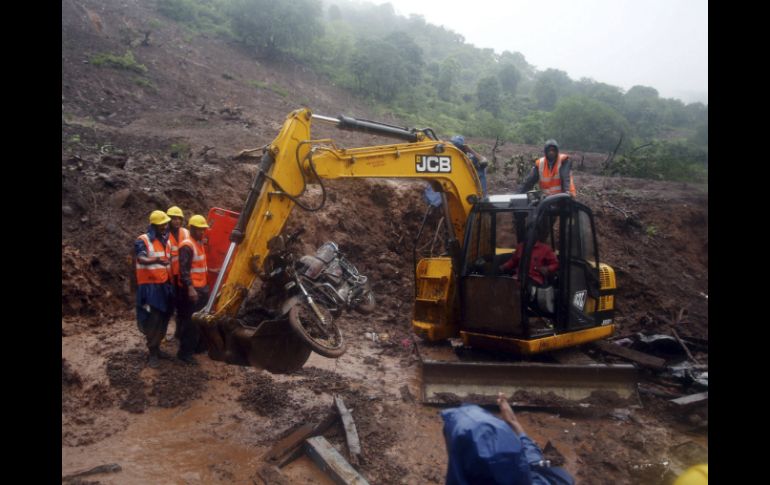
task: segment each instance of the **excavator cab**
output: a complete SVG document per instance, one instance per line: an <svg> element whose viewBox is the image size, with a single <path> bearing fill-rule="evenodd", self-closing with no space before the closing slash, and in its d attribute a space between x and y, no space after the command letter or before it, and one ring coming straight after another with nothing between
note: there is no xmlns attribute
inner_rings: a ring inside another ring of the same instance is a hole
<svg viewBox="0 0 770 485"><path fill-rule="evenodd" d="M477 202L469 214L457 274L457 294L460 312L456 327L465 345L511 351L521 354L532 354L553 350L607 337L612 334L614 273L610 267L600 262L592 213L588 207L566 194L559 194L541 199L527 194L492 195ZM558 261L558 269L544 277L536 274L539 268L532 264L535 256L540 264L543 254L549 254ZM507 271L503 265L512 259ZM419 293L416 308L421 304Z"/></svg>

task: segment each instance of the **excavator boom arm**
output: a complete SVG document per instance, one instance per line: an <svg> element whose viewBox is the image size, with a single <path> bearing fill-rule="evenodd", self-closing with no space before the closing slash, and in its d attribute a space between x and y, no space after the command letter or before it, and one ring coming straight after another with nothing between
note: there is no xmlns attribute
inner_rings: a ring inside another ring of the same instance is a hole
<svg viewBox="0 0 770 485"><path fill-rule="evenodd" d="M212 325L219 317L234 316L257 277L268 254L268 242L281 232L295 205L304 205L298 198L304 191L307 183L324 179L351 178L419 179L432 182L434 189L442 194L447 219L451 222L450 241L458 255L464 232L465 222L474 202L481 196L481 184L471 161L453 145L436 139L429 130L417 131L344 117L332 118L314 115L306 108L293 112L288 116L279 134L266 149L236 227L231 236L231 246L207 306L195 317ZM332 140L311 140L311 124L314 119L335 124L341 129L361 131L396 137L410 142L349 149L338 149ZM222 277L229 266L227 277Z"/></svg>

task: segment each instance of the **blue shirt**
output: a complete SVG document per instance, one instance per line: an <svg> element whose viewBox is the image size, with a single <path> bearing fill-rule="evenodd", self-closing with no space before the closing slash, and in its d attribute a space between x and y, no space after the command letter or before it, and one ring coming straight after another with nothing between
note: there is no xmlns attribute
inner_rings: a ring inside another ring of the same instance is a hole
<svg viewBox="0 0 770 485"><path fill-rule="evenodd" d="M136 303L138 320L143 321L151 314L143 307L147 305L163 313L170 313L173 309L173 286L168 282L161 284L142 284L137 286L137 299ZM157 233L151 225L146 233L151 242L157 239L165 246L167 241L167 236ZM134 243L134 248L136 257L147 256L147 249L143 241L137 238Z"/></svg>
<svg viewBox="0 0 770 485"><path fill-rule="evenodd" d="M472 485L478 483L493 485L515 485L524 484L547 485L573 485L575 480L561 467L544 468L539 465L543 460L543 453L536 443L523 433L517 436L509 425L479 406L465 404L459 407L446 409L440 413L444 423L443 430L448 452L448 464L446 485Z"/></svg>
<svg viewBox="0 0 770 485"><path fill-rule="evenodd" d="M482 186L482 196L486 197L487 193L486 167L480 169L480 162L478 158L474 154L470 153L465 153L471 160L473 164L476 169L478 175Z"/></svg>
<svg viewBox="0 0 770 485"><path fill-rule="evenodd" d="M472 162L475 168L480 180L482 188L482 197L486 197L487 192L486 167L480 169L479 163L480 163L477 157L471 153L466 153ZM428 183L424 191L424 197L427 203L435 207L440 207L441 203L441 197L439 193L435 192Z"/></svg>

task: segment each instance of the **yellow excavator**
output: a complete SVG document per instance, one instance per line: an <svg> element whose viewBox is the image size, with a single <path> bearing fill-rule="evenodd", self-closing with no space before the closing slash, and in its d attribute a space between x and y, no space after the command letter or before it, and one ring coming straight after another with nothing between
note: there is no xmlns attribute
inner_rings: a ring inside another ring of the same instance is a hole
<svg viewBox="0 0 770 485"><path fill-rule="evenodd" d="M281 234L295 204L306 210L318 210L300 201L309 183L319 183L325 196L323 180L342 178L416 179L426 181L440 195L445 227L445 255L415 260L415 291L412 329L427 342L457 339L470 348L491 349L527 356L574 346L612 336L615 283L614 270L600 261L592 210L566 193L543 197L535 193L482 196L480 180L472 163L456 146L439 139L431 129L412 129L344 116L332 117L313 114L306 108L290 113L274 141L265 147L244 205L229 236L229 243L205 308L193 315L208 343L210 358L240 365L251 365L276 373L290 373L302 367L316 347L309 345L308 334L288 321L293 308L303 303L320 328L331 319L304 289L266 313L263 308L252 312L249 304L261 290L259 285L280 270L273 258L286 252L287 238ZM330 123L337 128L399 139L398 143L357 148L339 148L332 139L312 139L312 123ZM529 269L534 246L547 243L558 259L558 270L540 282L533 281ZM504 271L504 262L516 257L515 274ZM492 367L481 369L480 374L500 372L510 376L512 370L496 371ZM297 285L287 279L286 289Z"/></svg>

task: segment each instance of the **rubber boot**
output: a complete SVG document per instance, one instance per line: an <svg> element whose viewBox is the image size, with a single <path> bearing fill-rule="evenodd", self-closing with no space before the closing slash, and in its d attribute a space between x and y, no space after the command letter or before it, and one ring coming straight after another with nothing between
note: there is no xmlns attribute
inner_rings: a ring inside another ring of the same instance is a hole
<svg viewBox="0 0 770 485"><path fill-rule="evenodd" d="M148 367L153 368L153 369L158 368L159 364L160 364L159 359L159 350L157 349L150 349L150 351L148 359Z"/></svg>
<svg viewBox="0 0 770 485"><path fill-rule="evenodd" d="M185 363L186 364L191 365L195 365L195 366L199 365L198 361L192 356L194 355L177 355L178 359Z"/></svg>

